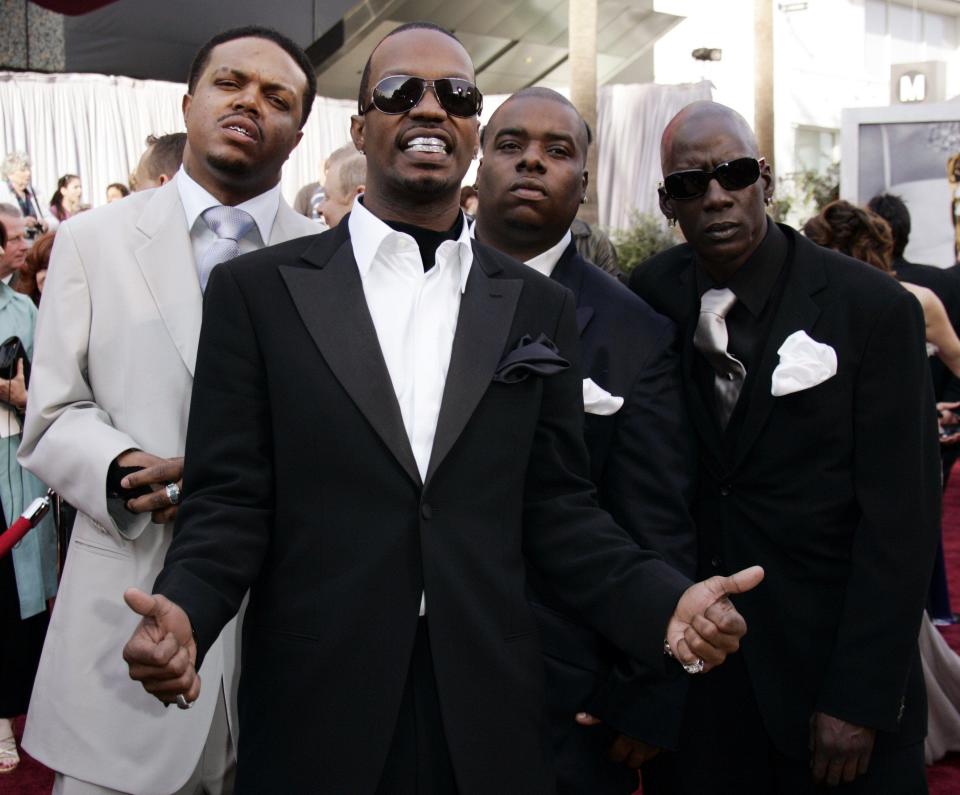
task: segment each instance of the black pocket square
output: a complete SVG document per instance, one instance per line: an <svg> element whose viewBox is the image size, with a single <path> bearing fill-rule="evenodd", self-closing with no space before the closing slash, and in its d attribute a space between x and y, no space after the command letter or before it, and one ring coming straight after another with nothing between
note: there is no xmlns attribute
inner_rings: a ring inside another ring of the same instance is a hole
<svg viewBox="0 0 960 795"><path fill-rule="evenodd" d="M569 362L560 356L557 346L542 332L535 341L529 335L525 335L520 339L515 348L506 355L497 366L492 379L494 382L515 383L524 380L530 375L547 376L560 372L569 367Z"/></svg>

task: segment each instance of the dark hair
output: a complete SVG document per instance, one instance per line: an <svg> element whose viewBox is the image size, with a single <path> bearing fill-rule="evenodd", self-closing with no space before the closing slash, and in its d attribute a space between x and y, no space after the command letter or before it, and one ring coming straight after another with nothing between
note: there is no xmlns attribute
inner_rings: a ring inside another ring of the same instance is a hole
<svg viewBox="0 0 960 795"><path fill-rule="evenodd" d="M149 135L144 142L150 151L144 163L148 178L156 181L162 173L171 178L180 168L187 139L187 134L183 132L178 132L159 136Z"/></svg>
<svg viewBox="0 0 960 795"><path fill-rule="evenodd" d="M15 290L29 296L38 306L40 299L40 291L37 284L37 274L48 269L50 256L56 232L47 232L36 238L26 256L24 267L20 270L15 283Z"/></svg>
<svg viewBox="0 0 960 795"><path fill-rule="evenodd" d="M590 126L573 103L561 94L552 89L541 86L529 86L521 89L508 97L494 112L487 124L480 129L480 144L483 148L486 130L494 120L499 109L515 99L521 99L527 97L531 97L555 101L568 107L574 111L583 123L588 147L593 142L593 135Z"/></svg>
<svg viewBox="0 0 960 795"><path fill-rule="evenodd" d="M7 243L7 235L5 225L0 221L0 249L4 248Z"/></svg>
<svg viewBox="0 0 960 795"><path fill-rule="evenodd" d="M267 27L250 25L231 29L217 34L204 44L197 53L191 66L188 79L188 93L193 94L200 76L208 63L211 51L218 45L231 41L244 38L258 38L268 40L278 45L298 64L307 79L307 89L304 94L300 125L301 130L308 118L317 92L316 74L308 56L295 42L277 31Z"/></svg>
<svg viewBox="0 0 960 795"><path fill-rule="evenodd" d="M901 258L908 242L911 229L911 220L909 212L903 200L898 196L887 194L881 194L872 198L867 205L870 210L885 220L889 225L893 238L893 257Z"/></svg>
<svg viewBox="0 0 960 795"><path fill-rule="evenodd" d="M893 238L889 226L885 220L874 213L843 200L838 200L827 205L820 214L809 220L803 227L803 233L811 240L823 246L836 250L860 260L892 275L892 264Z"/></svg>
<svg viewBox="0 0 960 795"><path fill-rule="evenodd" d="M371 63L373 55L380 45L389 38L399 33L411 30L429 30L441 33L452 39L462 46L462 42L449 30L434 23L423 21L415 21L402 24L389 32L378 42L369 55L362 72L358 95L358 104L361 109L367 105L367 96L370 90L369 86L371 70Z"/></svg>
<svg viewBox="0 0 960 795"><path fill-rule="evenodd" d="M127 185L122 183L116 182L115 183L111 183L107 186L106 190L108 193L110 189L113 188L120 192L122 197L130 196L130 190Z"/></svg>
<svg viewBox="0 0 960 795"><path fill-rule="evenodd" d="M73 180L79 180L78 176L74 174L65 174L59 178L56 189L50 201L50 206L55 217L60 221L66 220L66 214L63 205L63 197L61 190L67 186Z"/></svg>

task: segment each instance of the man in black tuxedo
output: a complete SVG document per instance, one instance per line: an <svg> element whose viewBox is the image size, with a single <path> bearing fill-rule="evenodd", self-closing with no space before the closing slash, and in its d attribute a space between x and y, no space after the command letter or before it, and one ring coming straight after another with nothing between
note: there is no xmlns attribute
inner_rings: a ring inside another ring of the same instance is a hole
<svg viewBox="0 0 960 795"><path fill-rule="evenodd" d="M199 693L196 662L250 589L243 641L237 792L428 793L551 793L555 784L543 738L542 662L534 619L525 595L525 563L561 585L562 595L606 636L652 668L666 669L664 645L692 670L718 665L736 646L746 627L724 593L748 590L763 577L758 568L696 585L629 538L594 502L582 432L581 385L572 295L565 289L469 237L459 207L460 182L478 145L479 96L469 55L453 35L425 22L395 29L374 49L362 79L352 138L368 159L366 194L335 230L217 267L208 284L188 436L184 493L174 542L151 596L130 590L127 603L145 618L124 651L132 675L161 700L186 705Z"/></svg>
<svg viewBox="0 0 960 795"><path fill-rule="evenodd" d="M481 137L483 156L477 175L479 202L475 232L477 240L511 256L571 290L575 297L584 384L584 434L590 458L590 472L602 507L643 547L659 552L672 565L692 577L695 569L694 533L688 505L693 458L676 369L675 326L598 267L578 255L570 229L587 186L586 157L591 135L585 122L569 100L548 88L529 88L516 93L494 112ZM562 592L531 570L532 601L544 650L547 698L560 793L633 793L637 787L636 769L660 748L675 748L686 682L681 673L674 681L632 668L627 659L564 604Z"/></svg>
<svg viewBox="0 0 960 795"><path fill-rule="evenodd" d="M752 629L739 654L713 676L691 681L677 769L656 791L763 793L810 793L819 781L858 793L926 792L922 747L925 730L925 698L916 641L940 519L936 420L924 349L924 326L918 302L892 279L862 263L814 245L790 228L767 220L763 206L774 190L770 169L758 155L755 138L743 118L725 106L704 102L686 107L663 133L661 207L667 218L678 222L688 242L655 257L632 273L630 287L680 326L683 385L700 452L694 516L698 531L699 575L734 570L743 560L760 561L769 575L761 587L737 600Z"/></svg>

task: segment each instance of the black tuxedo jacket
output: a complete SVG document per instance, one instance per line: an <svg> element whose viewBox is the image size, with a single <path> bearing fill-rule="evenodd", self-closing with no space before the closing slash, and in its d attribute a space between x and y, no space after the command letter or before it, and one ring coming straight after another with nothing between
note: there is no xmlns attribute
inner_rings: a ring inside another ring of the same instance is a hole
<svg viewBox="0 0 960 795"><path fill-rule="evenodd" d="M526 267L478 243L459 316L429 470L422 483L361 287L346 221L332 231L237 258L214 272L207 287L186 450L185 494L174 540L155 588L186 609L203 652L251 589L243 631L238 792L374 792L394 730L417 626L421 588L426 591L432 653L446 734L460 790L465 795L499 792L549 793L554 787L543 742L542 658L534 620L525 593L525 561L562 586L563 596L613 641L651 666L662 665L663 630L688 580L651 553L643 551L596 506L582 436L582 408L575 320L571 293ZM558 374L506 383L492 379L498 364L524 335L552 338L572 367Z"/></svg>
<svg viewBox="0 0 960 795"><path fill-rule="evenodd" d="M612 415L585 414L585 437L590 459L591 478L597 487L600 505L644 548L659 552L671 565L692 577L696 568L695 536L688 508L695 457L682 399L677 368L676 327L668 318L658 314L615 279L581 257L571 243L558 262L550 278L574 292L581 349L581 375L625 401L620 410ZM655 673L638 668L563 607L561 595L533 571L530 578L536 590L533 600L545 653L569 664L547 695L549 703L566 704L571 693L590 693L590 698L575 708L592 712L620 732L660 747L675 746L687 683L683 672L664 680L660 665ZM564 715L562 724L576 732L571 714Z"/></svg>
<svg viewBox="0 0 960 795"><path fill-rule="evenodd" d="M693 336L699 313L693 254L688 244L675 247L638 267L630 285L656 309L678 322L683 341L682 374L689 413L699 438L699 477L693 511L699 534L699 573L729 573L752 563L764 566L767 576L759 588L734 600L749 624L741 649L766 728L781 751L798 759L806 756L809 717L816 710L881 731L877 746L920 741L925 731L925 699L917 649L917 635L938 535L940 498L937 427L924 346L924 325L919 303L890 277L862 263L813 244L788 227L781 227L791 242L792 255L770 333L746 382L733 419L740 432L724 436L695 379ZM836 375L815 387L776 398L771 393L771 379L784 338L799 330L835 349L839 361Z"/></svg>

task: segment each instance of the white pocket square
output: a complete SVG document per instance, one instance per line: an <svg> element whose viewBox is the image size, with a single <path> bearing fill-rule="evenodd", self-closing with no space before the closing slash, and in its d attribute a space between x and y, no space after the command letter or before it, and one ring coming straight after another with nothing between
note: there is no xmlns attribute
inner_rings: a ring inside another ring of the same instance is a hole
<svg viewBox="0 0 960 795"><path fill-rule="evenodd" d="M779 397L814 387L835 375L837 371L837 353L831 346L814 340L801 330L789 335L778 351L781 360L772 375L771 391L773 396Z"/></svg>
<svg viewBox="0 0 960 795"><path fill-rule="evenodd" d="M583 399L585 412L604 416L616 413L623 406L624 398L613 395L598 385L589 378L583 380Z"/></svg>

